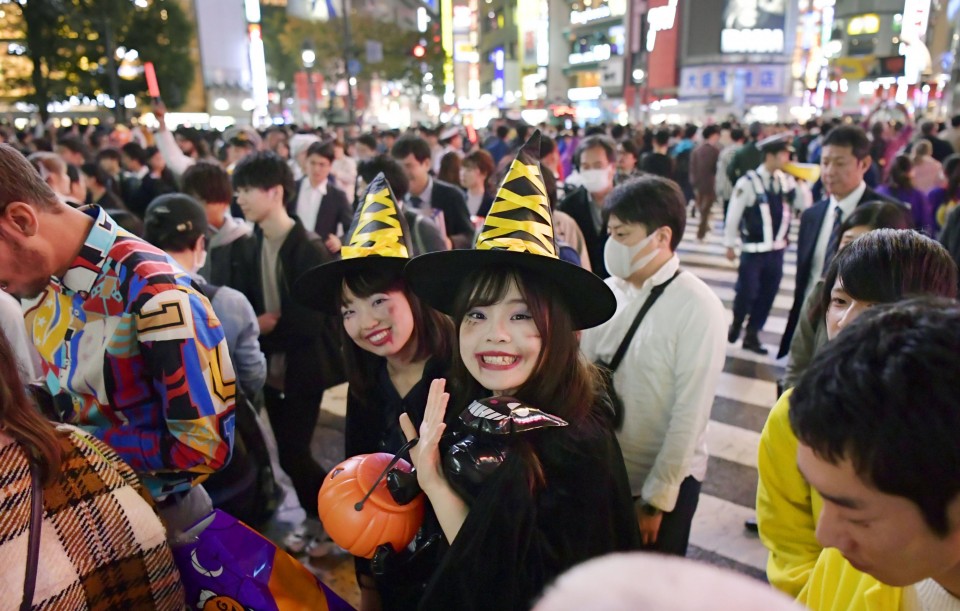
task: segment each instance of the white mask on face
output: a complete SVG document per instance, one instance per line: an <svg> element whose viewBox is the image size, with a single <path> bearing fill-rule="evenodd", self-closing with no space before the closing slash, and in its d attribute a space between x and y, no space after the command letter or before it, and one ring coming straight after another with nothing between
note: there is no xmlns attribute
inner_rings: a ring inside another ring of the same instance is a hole
<svg viewBox="0 0 960 611"><path fill-rule="evenodd" d="M207 259L207 251L204 249L199 251L199 253L195 254L195 260L194 262L196 270L200 270L205 264Z"/></svg>
<svg viewBox="0 0 960 611"><path fill-rule="evenodd" d="M611 238L607 239L604 249L604 262L607 270L610 274L623 279L628 279L631 275L647 266L659 253L659 248L653 250L634 262L634 257L650 244L656 236L654 232L633 246L626 246Z"/></svg>
<svg viewBox="0 0 960 611"><path fill-rule="evenodd" d="M611 185L611 178L608 169L592 169L580 171L581 183L588 192L593 193L601 193L609 189Z"/></svg>

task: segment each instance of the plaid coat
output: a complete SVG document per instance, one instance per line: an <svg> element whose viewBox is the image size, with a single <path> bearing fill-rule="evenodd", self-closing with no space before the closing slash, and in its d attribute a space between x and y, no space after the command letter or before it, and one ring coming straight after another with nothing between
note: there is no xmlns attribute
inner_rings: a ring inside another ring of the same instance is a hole
<svg viewBox="0 0 960 611"><path fill-rule="evenodd" d="M130 467L120 460L114 451L91 435L73 427L60 426L64 459L60 477L44 490L44 513L36 590L32 609L146 609L171 610L184 608L184 596L179 575L166 542L165 530L153 509L147 493ZM26 455L18 443L0 430L0 609L17 609L22 599L31 505L31 479Z"/></svg>

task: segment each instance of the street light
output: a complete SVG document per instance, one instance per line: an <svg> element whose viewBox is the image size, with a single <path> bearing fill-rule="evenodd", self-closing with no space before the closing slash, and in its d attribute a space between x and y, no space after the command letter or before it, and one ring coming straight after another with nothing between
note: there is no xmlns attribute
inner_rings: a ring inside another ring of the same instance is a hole
<svg viewBox="0 0 960 611"><path fill-rule="evenodd" d="M316 111L316 103L314 87L312 79L311 69L316 61L316 54L309 41L304 41L301 52L301 59L306 73L309 104L309 117L308 122L312 124L314 122L314 118Z"/></svg>
<svg viewBox="0 0 960 611"><path fill-rule="evenodd" d="M304 67L308 69L313 67L316 59L316 55L314 50L309 47L309 43L305 43L305 45L301 53L301 57Z"/></svg>

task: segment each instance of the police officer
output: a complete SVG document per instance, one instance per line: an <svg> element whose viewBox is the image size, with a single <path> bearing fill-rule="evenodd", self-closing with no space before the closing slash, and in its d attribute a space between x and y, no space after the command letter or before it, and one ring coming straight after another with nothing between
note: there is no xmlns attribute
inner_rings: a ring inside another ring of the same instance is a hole
<svg viewBox="0 0 960 611"><path fill-rule="evenodd" d="M789 162L792 149L787 135L769 137L757 143L762 156L762 163L754 170L748 171L736 182L728 211L725 229L726 256L731 262L736 259L735 248L739 239L741 243L741 256L733 308L734 318L728 333L728 341L734 344L739 338L745 321L747 325L742 348L765 356L769 351L760 343L759 335L772 308L783 274L784 253L788 242L788 233L794 204L798 201L798 186L795 179L782 171L783 166Z"/></svg>

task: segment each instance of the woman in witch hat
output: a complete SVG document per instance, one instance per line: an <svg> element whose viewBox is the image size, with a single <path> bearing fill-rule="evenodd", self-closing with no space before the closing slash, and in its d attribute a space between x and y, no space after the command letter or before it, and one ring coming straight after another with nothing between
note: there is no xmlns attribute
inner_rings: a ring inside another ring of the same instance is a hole
<svg viewBox="0 0 960 611"><path fill-rule="evenodd" d="M580 355L577 331L603 323L615 312L614 296L600 278L557 257L549 206L537 162L540 133L535 133L514 160L478 237L475 249L426 254L409 261L404 273L415 294L441 312L451 315L458 330L458 353L451 376L452 412L459 415L458 428L474 435L480 444L499 444L499 452L479 451L478 469L463 465L471 450L458 443L445 451L440 445L449 396L443 379L434 380L420 426L401 415L403 429L408 439L420 438L410 455L449 546L421 601L421 609L527 609L547 584L562 571L591 557L639 547L640 541L622 457L610 425L606 396L601 388L597 370ZM481 482L463 476L481 471L486 475ZM499 466L489 469L493 455L499 455Z"/></svg>
<svg viewBox="0 0 960 611"><path fill-rule="evenodd" d="M313 268L297 281L296 294L301 303L343 318L342 342L349 387L346 416L345 449L346 457L379 452L396 454L405 443L398 419L401 413L420 426L431 380L447 375L452 354L453 326L448 317L422 304L405 283L401 272L411 253L406 222L388 183L381 172L370 184L354 218L341 252L342 258ZM402 565L403 576L391 575L389 570L375 576L369 561L358 557L356 564L363 609L415 609L424 583L435 565L429 560L439 555L442 537L436 537L428 554L421 547L413 564L404 558L390 558L390 566ZM427 540L433 518L428 516L420 543Z"/></svg>

